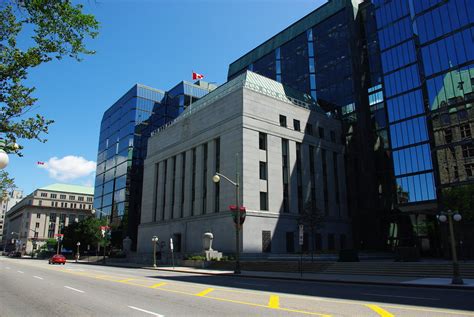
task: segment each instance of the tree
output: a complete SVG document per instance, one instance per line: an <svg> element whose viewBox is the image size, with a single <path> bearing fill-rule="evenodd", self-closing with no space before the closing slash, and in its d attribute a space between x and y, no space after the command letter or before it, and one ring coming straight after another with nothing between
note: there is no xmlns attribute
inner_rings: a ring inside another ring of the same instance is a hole
<svg viewBox="0 0 474 317"><path fill-rule="evenodd" d="M81 242L81 246L92 245L96 245L104 240L101 234L100 227L101 226L105 225L105 219L100 219L93 217L86 217L84 220L70 224L69 226L64 229L64 236L63 243L64 247L71 250L75 250L77 242Z"/></svg>
<svg viewBox="0 0 474 317"><path fill-rule="evenodd" d="M314 201L305 201L302 212L298 218L298 223L306 226L309 228L312 242L311 247L311 257L313 262L314 251L315 247L315 236L316 232L324 226L324 216L321 211L316 205Z"/></svg>
<svg viewBox="0 0 474 317"><path fill-rule="evenodd" d="M14 179L9 177L9 175L6 171L0 170L0 202L7 199L7 196L9 192L16 188L15 184L14 183Z"/></svg>
<svg viewBox="0 0 474 317"><path fill-rule="evenodd" d="M460 212L464 220L470 221L474 221L474 185L472 184L470 185L464 185L443 189L442 194L442 201L444 205L447 209L455 210Z"/></svg>
<svg viewBox="0 0 474 317"><path fill-rule="evenodd" d="M35 139L41 142L47 141L41 136L48 133L48 126L54 122L45 118L39 114L29 114L37 100L32 95L36 87L27 87L22 83L27 79L29 70L54 59L59 60L66 56L80 61L83 54L94 54L95 52L86 48L84 43L86 38L96 38L99 24L92 15L82 13L83 5L73 5L70 0L3 0L0 4L0 137L5 143L5 152L21 155L22 146L15 148L16 139ZM17 43L21 35L22 40L30 35L32 41L23 41L21 47ZM28 47L24 48L26 42Z"/></svg>

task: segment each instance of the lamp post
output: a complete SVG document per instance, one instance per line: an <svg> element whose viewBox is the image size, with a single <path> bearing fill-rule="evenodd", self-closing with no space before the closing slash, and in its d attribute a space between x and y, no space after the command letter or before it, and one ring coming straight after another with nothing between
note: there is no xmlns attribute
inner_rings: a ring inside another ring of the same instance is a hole
<svg viewBox="0 0 474 317"><path fill-rule="evenodd" d="M456 211L447 210L446 212L442 211L440 213L437 217L440 222L444 222L448 221L450 236L451 247L452 253L453 275L451 284L462 285L464 283L460 275L459 266L457 258L456 245L455 238L454 234L453 221L459 222L463 217Z"/></svg>
<svg viewBox="0 0 474 317"><path fill-rule="evenodd" d="M102 210L98 209L92 209L91 212L93 216L96 212L101 213L99 214L104 215L106 220L106 224L105 228L108 228L109 220L108 215L105 214ZM106 257L105 259L106 253L106 241L105 243L104 241L103 252L103 264L107 263L106 262ZM105 231L102 232L104 240L105 241ZM102 231L102 228L101 229Z"/></svg>
<svg viewBox="0 0 474 317"><path fill-rule="evenodd" d="M155 268L157 267L156 262L156 246L159 240L160 239L156 236L154 236L152 237L153 251L153 267Z"/></svg>
<svg viewBox="0 0 474 317"><path fill-rule="evenodd" d="M81 243L79 242L76 243L77 247L76 262L78 262L80 255L80 247Z"/></svg>
<svg viewBox="0 0 474 317"><path fill-rule="evenodd" d="M240 235L241 225L240 220L238 216L240 213L239 198L240 176L238 170L238 153L236 153L236 180L235 182L230 179L226 176L218 172L214 175L212 179L214 183L219 183L222 178L226 180L230 183L235 186L235 200L237 212L235 224L236 224L235 237L236 235L236 260L234 274L241 274L240 261Z"/></svg>
<svg viewBox="0 0 474 317"><path fill-rule="evenodd" d="M15 246L15 251L17 251L17 244L18 246L17 240L20 238L19 233L15 232L13 232L12 230L11 235L15 235L19 238L17 239L12 238L13 241L14 239L14 242L13 242Z"/></svg>

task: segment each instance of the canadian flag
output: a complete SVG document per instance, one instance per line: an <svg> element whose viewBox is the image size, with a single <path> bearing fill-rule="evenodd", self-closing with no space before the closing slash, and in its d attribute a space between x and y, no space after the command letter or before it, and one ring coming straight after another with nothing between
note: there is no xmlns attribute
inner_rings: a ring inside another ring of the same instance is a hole
<svg viewBox="0 0 474 317"><path fill-rule="evenodd" d="M39 161L38 160L37 165L43 165L46 163Z"/></svg>
<svg viewBox="0 0 474 317"><path fill-rule="evenodd" d="M196 73L197 72L192 72L192 78L193 80L200 79L204 78L204 75Z"/></svg>

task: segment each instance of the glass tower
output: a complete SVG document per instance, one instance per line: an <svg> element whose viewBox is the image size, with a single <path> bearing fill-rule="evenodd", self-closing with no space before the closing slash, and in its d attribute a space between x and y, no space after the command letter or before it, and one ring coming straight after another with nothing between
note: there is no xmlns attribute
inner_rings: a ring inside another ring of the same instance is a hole
<svg viewBox="0 0 474 317"><path fill-rule="evenodd" d="M173 120L191 103L213 90L215 86L202 81L193 84L183 81L167 92L155 89L138 84L133 87L104 113L101 124L98 152L94 197L94 208L98 210L97 217L109 217L112 230L112 242L115 247L121 248L123 239L127 236L133 240L132 248L135 247L140 214L143 171L143 165L147 149L147 142L151 132Z"/></svg>
<svg viewBox="0 0 474 317"><path fill-rule="evenodd" d="M399 245L416 243L412 233L419 223L433 221L438 208L441 188L474 182L474 146L472 142L474 86L474 2L469 0L365 0L331 0L229 65L229 80L248 69L312 95L329 114L342 120L347 150L346 157L348 200L353 220L355 246L364 249L382 249ZM430 240L431 246L437 243L429 237L422 237Z"/></svg>

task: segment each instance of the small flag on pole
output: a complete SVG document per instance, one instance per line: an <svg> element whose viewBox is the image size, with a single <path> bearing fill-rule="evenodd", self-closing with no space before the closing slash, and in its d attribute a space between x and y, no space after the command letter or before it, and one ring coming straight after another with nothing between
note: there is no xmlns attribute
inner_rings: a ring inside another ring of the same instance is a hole
<svg viewBox="0 0 474 317"><path fill-rule="evenodd" d="M193 80L200 79L204 78L204 75L196 73L197 72L192 72L192 78Z"/></svg>
<svg viewBox="0 0 474 317"><path fill-rule="evenodd" d="M43 165L46 163L39 161L38 160L37 165Z"/></svg>

